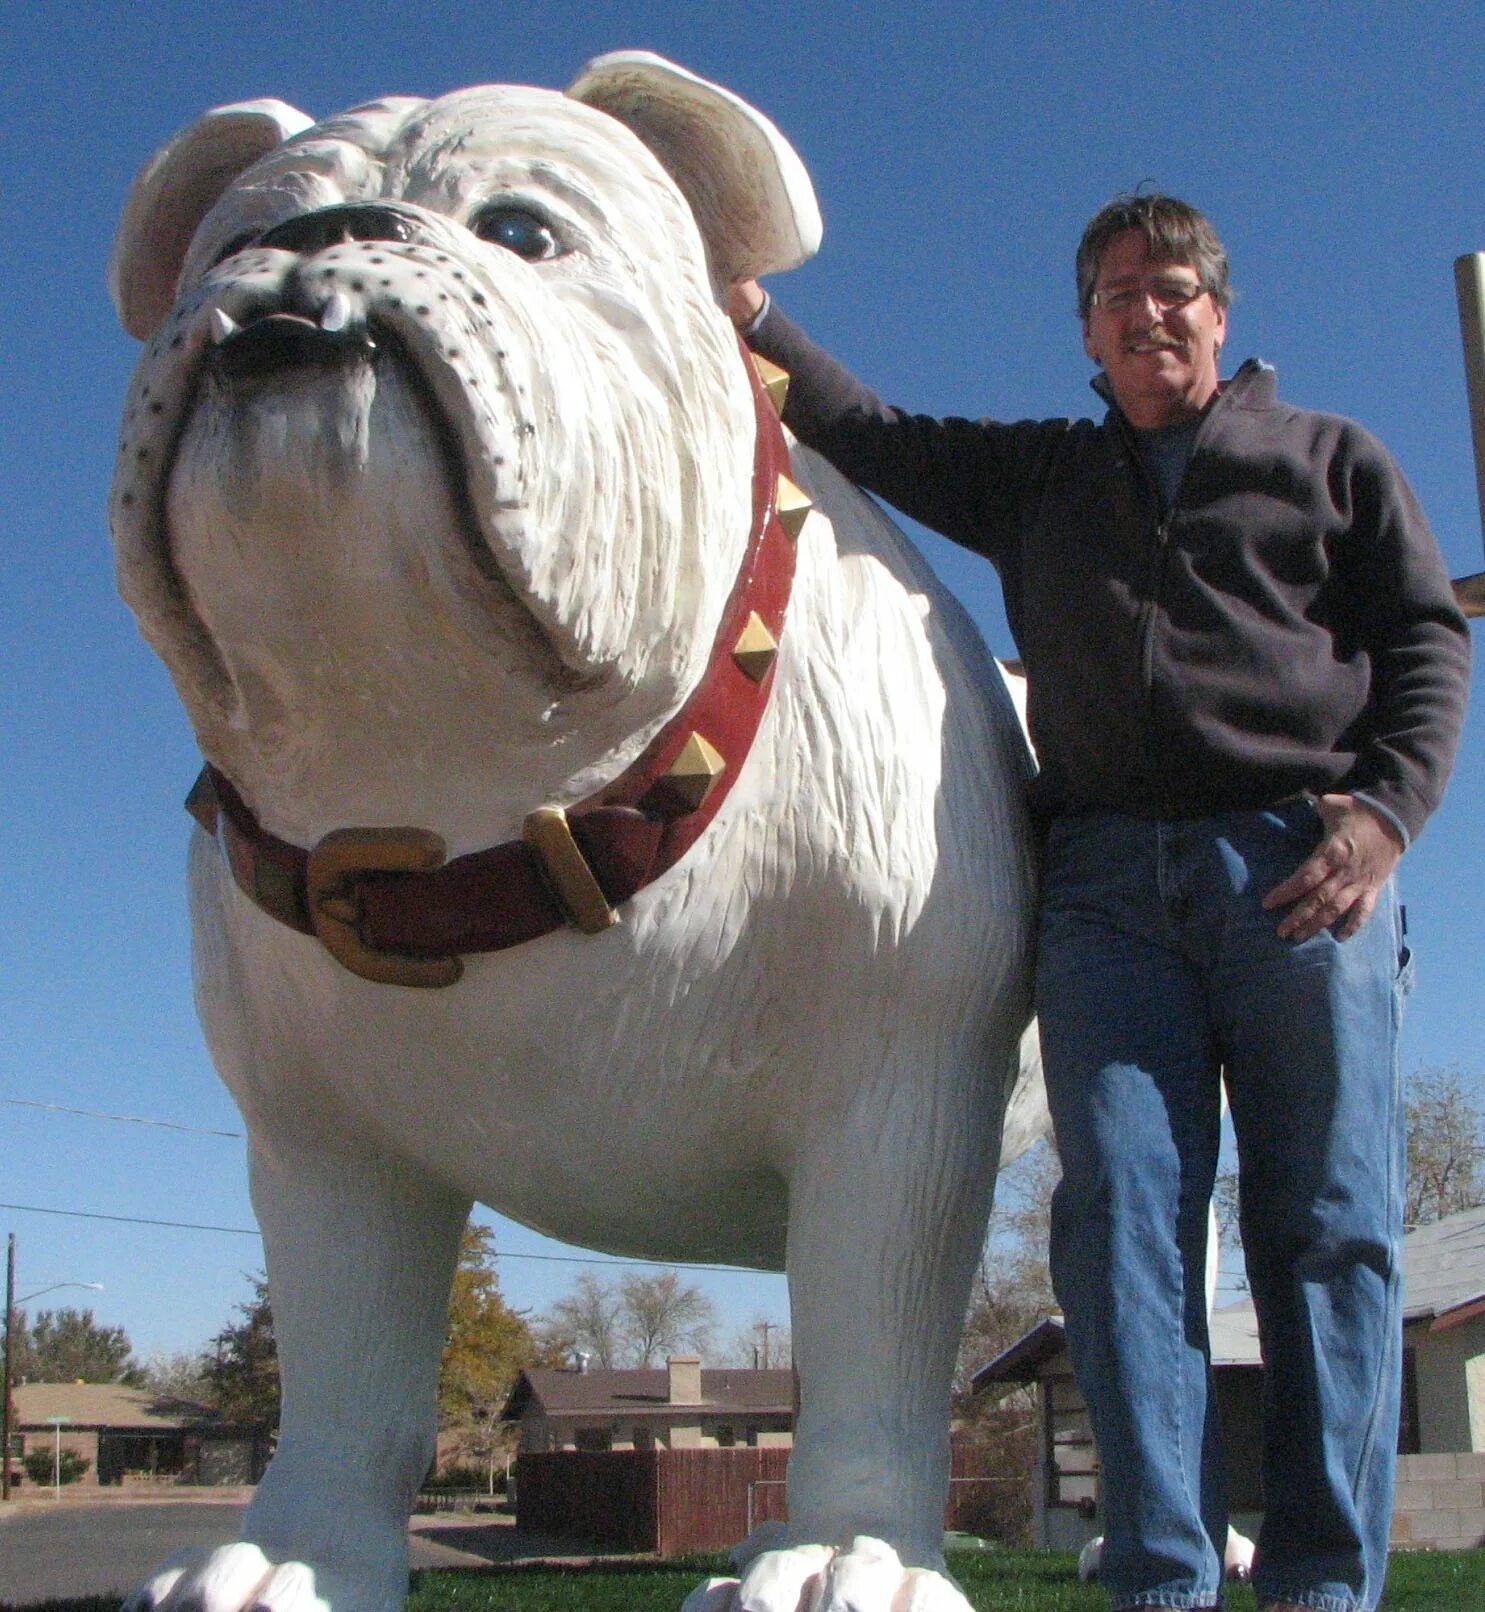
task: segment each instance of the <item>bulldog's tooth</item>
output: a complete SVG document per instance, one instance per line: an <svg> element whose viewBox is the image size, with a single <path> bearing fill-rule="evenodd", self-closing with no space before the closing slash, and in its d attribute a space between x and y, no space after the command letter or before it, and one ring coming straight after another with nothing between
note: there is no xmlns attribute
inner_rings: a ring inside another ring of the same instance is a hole
<svg viewBox="0 0 1485 1612"><path fill-rule="evenodd" d="M213 307L210 316L210 329L213 342L217 344L223 343L239 329L238 324L219 307Z"/></svg>
<svg viewBox="0 0 1485 1612"><path fill-rule="evenodd" d="M348 323L351 315L351 306L348 299L343 293L337 291L332 293L322 308L319 320L320 328L329 333L336 333L344 329Z"/></svg>

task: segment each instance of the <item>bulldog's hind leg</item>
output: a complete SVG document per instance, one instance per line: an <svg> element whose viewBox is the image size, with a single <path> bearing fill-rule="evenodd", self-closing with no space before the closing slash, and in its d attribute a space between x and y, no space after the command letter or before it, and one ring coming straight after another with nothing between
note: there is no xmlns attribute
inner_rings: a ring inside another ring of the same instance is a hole
<svg viewBox="0 0 1485 1612"><path fill-rule="evenodd" d="M434 1452L436 1388L452 1274L469 1203L384 1158L276 1146L253 1149L252 1194L265 1241L274 1324L284 1388L281 1434L274 1458L244 1518L241 1543L209 1554L166 1583L166 1574L136 1594L133 1604L232 1612L263 1608L268 1612L395 1612L407 1590L407 1517Z"/></svg>
<svg viewBox="0 0 1485 1612"><path fill-rule="evenodd" d="M791 1612L806 1601L819 1612L902 1612L905 1607L967 1612L967 1603L943 1573L943 1523L948 1477L948 1412L954 1362L972 1273L982 1243L997 1156L998 1118L983 1076L964 1070L952 1101L944 1099L943 1073L885 1084L869 1080L848 1123L822 1137L791 1175L788 1262L793 1347L800 1381L800 1405L789 1472L787 1528L781 1550L769 1539L734 1588L718 1580L698 1591L691 1606L708 1611ZM939 1084L937 1102L924 1089Z"/></svg>

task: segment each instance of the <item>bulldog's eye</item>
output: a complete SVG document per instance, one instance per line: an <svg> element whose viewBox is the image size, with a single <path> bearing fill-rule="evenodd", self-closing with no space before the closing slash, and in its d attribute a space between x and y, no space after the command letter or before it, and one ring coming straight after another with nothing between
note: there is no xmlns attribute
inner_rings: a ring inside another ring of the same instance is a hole
<svg viewBox="0 0 1485 1612"><path fill-rule="evenodd" d="M472 219L470 227L477 236L502 247L529 261L539 261L557 256L560 250L554 232L540 216L528 208L510 204L495 204L485 208Z"/></svg>

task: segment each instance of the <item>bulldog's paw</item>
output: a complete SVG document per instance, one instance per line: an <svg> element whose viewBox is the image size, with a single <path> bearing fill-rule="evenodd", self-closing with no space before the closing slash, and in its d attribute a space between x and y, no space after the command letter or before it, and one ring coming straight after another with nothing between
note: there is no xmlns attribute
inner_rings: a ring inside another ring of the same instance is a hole
<svg viewBox="0 0 1485 1612"><path fill-rule="evenodd" d="M890 1545L867 1536L858 1536L846 1550L807 1544L764 1552L753 1559L739 1579L719 1578L702 1583L685 1601L681 1612L972 1612L967 1600L947 1576L927 1569L906 1568Z"/></svg>
<svg viewBox="0 0 1485 1612"><path fill-rule="evenodd" d="M166 1560L151 1579L128 1595L120 1612L329 1612L329 1604L316 1593L314 1571L300 1563L273 1564L254 1543L240 1542L208 1551L194 1549L180 1552Z"/></svg>

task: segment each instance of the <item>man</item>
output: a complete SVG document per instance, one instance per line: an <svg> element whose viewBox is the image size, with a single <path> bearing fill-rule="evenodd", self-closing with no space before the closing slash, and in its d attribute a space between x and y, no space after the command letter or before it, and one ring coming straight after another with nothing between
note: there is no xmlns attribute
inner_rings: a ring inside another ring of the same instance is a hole
<svg viewBox="0 0 1485 1612"><path fill-rule="evenodd" d="M1079 312L1107 418L1006 423L911 416L886 406L795 328L751 281L733 287L728 308L755 348L791 372L786 423L854 480L996 564L1029 682L1029 722L1041 765L1032 801L1047 830L1036 989L1047 1083L1064 1175L1054 1202L1052 1273L1102 1458L1105 1540L1100 1572L1114 1608L1217 1605L1227 1513L1204 1309L1206 1217L1219 1148L1219 1084L1225 1069L1238 1148L1244 1241L1265 1360L1265 1510L1254 1573L1260 1607L1370 1612L1384 1581L1400 1389L1399 1256L1403 1160L1396 1035L1410 969L1392 868L1439 799L1458 739L1468 672L1468 635L1425 520L1395 465L1358 425L1278 402L1273 371L1251 360L1220 382L1229 298L1226 253L1203 215L1172 197L1118 197L1089 223L1077 255Z"/></svg>

